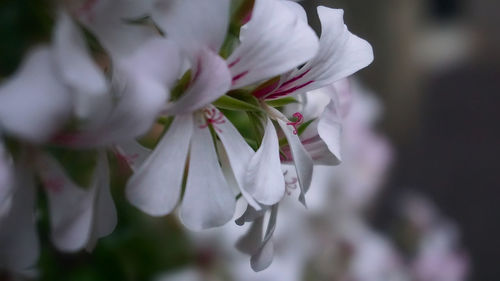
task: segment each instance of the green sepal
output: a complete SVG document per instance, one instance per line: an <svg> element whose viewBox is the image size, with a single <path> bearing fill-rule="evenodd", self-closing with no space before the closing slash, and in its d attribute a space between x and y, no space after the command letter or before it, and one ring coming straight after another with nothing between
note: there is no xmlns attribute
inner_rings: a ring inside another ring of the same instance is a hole
<svg viewBox="0 0 500 281"><path fill-rule="evenodd" d="M263 110L259 107L250 103L237 99L227 95L224 95L214 102L212 104L217 107L220 108L228 110L241 111L254 111L259 112Z"/></svg>
<svg viewBox="0 0 500 281"><path fill-rule="evenodd" d="M175 101L179 99L189 86L189 85L191 81L192 72L191 70L187 70L183 75L177 82L175 86L172 88L170 98L171 101Z"/></svg>
<svg viewBox="0 0 500 281"><path fill-rule="evenodd" d="M298 129L297 127L297 132L300 137L302 134L307 128L310 124L316 120L316 118L315 118L313 119L312 119L299 125Z"/></svg>
<svg viewBox="0 0 500 281"><path fill-rule="evenodd" d="M222 58L228 58L234 50L240 43L239 38L240 31L241 27L244 23L245 17L250 13L253 8L255 0L232 0L231 3L231 13L229 26L227 35L221 48L219 53Z"/></svg>
<svg viewBox="0 0 500 281"><path fill-rule="evenodd" d="M269 106L276 107L282 107L286 105L294 103L298 103L298 102L295 98L291 97L285 97L280 99L270 100L266 101L266 102Z"/></svg>

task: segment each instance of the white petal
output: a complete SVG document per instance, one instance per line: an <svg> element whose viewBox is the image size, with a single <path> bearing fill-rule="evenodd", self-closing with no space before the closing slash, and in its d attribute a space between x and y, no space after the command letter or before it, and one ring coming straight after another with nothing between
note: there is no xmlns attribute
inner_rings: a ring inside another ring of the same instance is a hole
<svg viewBox="0 0 500 281"><path fill-rule="evenodd" d="M243 225L247 222L252 222L259 218L259 217L264 216L265 212L269 209L270 206L261 206L264 207L259 210L257 210L250 205L248 205L244 213L237 219L235 221L236 224L241 226Z"/></svg>
<svg viewBox="0 0 500 281"><path fill-rule="evenodd" d="M308 21L307 15L303 7L299 4L295 2L287 0L281 0L279 1L283 4L281 5L287 5L288 8L292 10L297 15L298 15L301 20L307 23Z"/></svg>
<svg viewBox="0 0 500 281"><path fill-rule="evenodd" d="M85 247L90 237L93 220L94 186L87 189L82 188L78 186L66 175L64 170L56 160L50 156L45 154L41 154L37 162L38 171L47 193L50 216L51 232L52 241L59 250L64 251L77 251Z"/></svg>
<svg viewBox="0 0 500 281"><path fill-rule="evenodd" d="M263 215L253 221L250 227L246 233L239 239L236 244L236 248L240 251L247 254L252 255L258 252L262 244L263 238L263 229L264 217Z"/></svg>
<svg viewBox="0 0 500 281"><path fill-rule="evenodd" d="M98 100L98 96L105 95L108 91L108 86L103 73L93 60L88 51L86 45L83 35L79 28L66 13L61 12L59 16L54 33L53 48L52 48L55 64L59 74L66 85L78 96L76 105L75 106L77 115L81 118L87 118L91 112L91 107L94 100Z"/></svg>
<svg viewBox="0 0 500 281"><path fill-rule="evenodd" d="M244 35L241 44L231 55L228 60L233 80L233 88L239 88L286 72L304 63L315 55L318 49L318 39L315 33L297 12L297 6L291 7L285 1L267 0L256 0L251 19L245 27Z"/></svg>
<svg viewBox="0 0 500 281"><path fill-rule="evenodd" d="M346 77L369 65L373 60L373 51L371 45L364 40L349 32L343 21L343 11L319 6L318 11L322 27L322 32L317 55L298 71L294 72L284 84L274 93L267 98L275 98L292 93L301 93L326 86Z"/></svg>
<svg viewBox="0 0 500 281"><path fill-rule="evenodd" d="M171 107L167 109L168 113L174 115L192 112L205 106L216 100L223 95L230 89L231 81L231 77L225 61L216 53L209 49L203 48L198 54L196 63L194 64L191 84L179 100L174 103Z"/></svg>
<svg viewBox="0 0 500 281"><path fill-rule="evenodd" d="M114 110L110 121L103 133L109 132L107 137L116 142L132 137L137 137L147 132L151 127L159 113L163 108L169 95L169 90L178 76L181 64L179 53L177 46L166 40L160 39L153 39L146 43L131 56L124 59L117 63L117 74L115 81L114 90L118 91L121 95L117 106Z"/></svg>
<svg viewBox="0 0 500 281"><path fill-rule="evenodd" d="M180 216L183 223L189 228L197 231L209 228L223 225L231 219L234 213L236 204L235 196L228 185L225 179L218 161L217 156L211 134L209 128L195 128L191 142L189 169L186 185L185 194L181 205Z"/></svg>
<svg viewBox="0 0 500 281"><path fill-rule="evenodd" d="M271 239L274 233L276 226L278 207L278 205L274 205L271 210L271 213L266 231L266 233L261 246L257 252L251 256L251 266L254 271L261 271L265 269L270 266L273 260L274 256L274 247L273 242Z"/></svg>
<svg viewBox="0 0 500 281"><path fill-rule="evenodd" d="M273 260L274 256L274 244L272 240L270 240L265 243L264 243L256 254L251 257L251 266L253 270L257 272L265 270L266 268L270 266Z"/></svg>
<svg viewBox="0 0 500 281"><path fill-rule="evenodd" d="M10 160L4 147L2 142L0 140L0 218L7 213L10 208L12 202L12 198L14 189L14 173L11 161Z"/></svg>
<svg viewBox="0 0 500 281"><path fill-rule="evenodd" d="M169 90L178 76L181 64L178 47L167 40L161 39L152 39L145 43L131 55L116 62L115 71L113 79L113 90L118 97L115 108L105 110L109 114L101 118L90 128L81 132L72 145L88 147L107 145L123 142L145 134L152 126L160 112L164 107L169 96ZM96 115L103 111L98 107Z"/></svg>
<svg viewBox="0 0 500 281"><path fill-rule="evenodd" d="M170 213L176 206L180 196L181 187L190 140L193 132L193 120L192 115L186 115L184 116L177 116L162 139L153 152L144 163L139 170L134 173L127 184L126 193L128 199L134 206L151 215L160 216Z"/></svg>
<svg viewBox="0 0 500 281"><path fill-rule="evenodd" d="M304 138L303 139L301 135L301 141L304 147L310 155L315 165L325 165L332 166L340 164L341 161L330 151L327 145L321 138L318 134L316 129L316 134L309 138ZM318 121L313 123L317 123L309 126L317 126Z"/></svg>
<svg viewBox="0 0 500 281"><path fill-rule="evenodd" d="M277 119L278 122L281 128L285 135L291 150L297 174L298 180L301 190L299 201L305 205L305 194L309 188L311 182L312 176L313 166L313 162L310 156L302 144L298 136L294 134L292 128L287 125L283 120Z"/></svg>
<svg viewBox="0 0 500 281"><path fill-rule="evenodd" d="M333 99L327 106L324 111L319 120L318 127L318 133L321 138L326 144L331 153L333 153L340 162L341 158L340 148L342 127L342 121L338 107L338 106Z"/></svg>
<svg viewBox="0 0 500 281"><path fill-rule="evenodd" d="M16 185L11 208L6 216L0 219L0 266L16 272L22 272L34 266L37 261L39 254L39 243L36 230L34 211L35 201L35 188L32 174L28 172L29 168L23 165L16 167Z"/></svg>
<svg viewBox="0 0 500 281"><path fill-rule="evenodd" d="M153 19L166 34L167 37L179 43L182 47L191 57L195 56L199 49L208 48L214 52L218 52L225 38L227 29L229 24L229 0L213 0L209 1L203 0L158 0L155 4L152 14Z"/></svg>
<svg viewBox="0 0 500 281"><path fill-rule="evenodd" d="M345 118L348 114L351 108L353 97L353 92L351 89L351 82L349 78L345 78L338 81L333 84L327 88L326 94L330 96L332 100L338 103L339 114L341 118Z"/></svg>
<svg viewBox="0 0 500 281"><path fill-rule="evenodd" d="M138 142L134 140L131 141L123 142L116 146L117 150L126 161L133 171L137 171L147 159L151 154L153 152L149 149L143 146Z"/></svg>
<svg viewBox="0 0 500 281"><path fill-rule="evenodd" d="M285 191L285 183L281 167L278 138L276 131L270 119L267 119L267 122L264 136L260 147L248 164L245 181L245 188L259 203L267 205L272 205L278 202L283 198Z"/></svg>
<svg viewBox="0 0 500 281"><path fill-rule="evenodd" d="M6 132L28 140L34 142L43 142L52 136L56 130L60 128L67 120L71 112L71 98L62 83L55 75L55 69L51 57L49 49L45 47L40 47L30 52L17 73L0 86L0 125Z"/></svg>
<svg viewBox="0 0 500 281"><path fill-rule="evenodd" d="M146 16L152 5L152 0L146 0L141 1L131 0L86 0L78 7L74 7L74 15L95 34L105 49L109 52L113 59L117 59L129 55L136 50L145 42L151 38L158 36L157 32L151 25L137 24L132 24L126 21L137 19Z"/></svg>
<svg viewBox="0 0 500 281"><path fill-rule="evenodd" d="M250 205L257 210L261 209L260 205L253 198L246 189L245 181L248 164L255 153L231 122L227 118L223 117L224 123L216 124L217 130L215 130L224 147L228 159L235 178L239 186L241 193Z"/></svg>
<svg viewBox="0 0 500 281"><path fill-rule="evenodd" d="M96 168L96 180L94 206L94 215L92 232L86 247L88 251L92 250L95 246L97 239L104 237L112 233L117 224L117 214L114 202L110 190L110 185L108 160L104 151L100 151L99 154L98 164Z"/></svg>

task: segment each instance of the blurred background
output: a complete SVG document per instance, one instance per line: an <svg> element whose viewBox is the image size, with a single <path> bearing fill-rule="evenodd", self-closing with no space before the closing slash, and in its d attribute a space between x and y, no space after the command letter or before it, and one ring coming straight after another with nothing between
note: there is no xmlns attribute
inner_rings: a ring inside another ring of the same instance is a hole
<svg viewBox="0 0 500 281"><path fill-rule="evenodd" d="M321 5L345 9L345 22L352 32L369 41L374 48L375 60L371 66L359 73L359 80L380 100L383 116L377 124L377 131L386 136L393 148L391 169L374 204L366 213L368 224L382 234L393 239L394 248L404 253L405 243L400 241L395 234L400 229L402 204L413 205L404 200L409 192L425 197L452 223L459 236L460 251L467 252L467 276L454 279L394 278L389 280L449 281L472 280L488 281L497 280L500 275L500 213L499 209L500 167L500 40L500 0L381 0L377 1L355 0L305 0L301 2L307 11L312 25L320 30L314 7ZM208 246L206 238L194 238L183 229L174 216L156 219L144 215L126 203L122 191L123 182L115 180L114 197L117 203L120 224L114 233L101 241L93 254L83 253L68 255L57 253L49 243L47 221L42 220L39 227L44 246L39 264L41 280L151 280L163 272L167 274L185 268L195 267L203 269L216 267L220 276L230 276L229 265L215 263L217 253ZM36 42L47 41L51 33L51 21L45 0L0 0L0 80L12 74L26 50ZM188 274L182 279L168 276L161 280L201 280ZM241 279L228 277L213 280L265 280L261 279ZM305 280L347 280L349 279L310 278ZM115 162L115 173L123 173L122 169ZM7 276L0 273L0 280L10 280ZM343 249L350 253L350 245ZM364 281L369 279L350 279Z"/></svg>
<svg viewBox="0 0 500 281"><path fill-rule="evenodd" d="M497 280L500 275L498 264L500 257L500 214L497 210L500 184L498 160L500 156L500 110L500 2L495 0L385 0L379 1L340 0L336 1L303 1L310 12L317 3L343 8L348 26L355 33L368 40L374 46L375 60L371 66L360 73L366 85L375 91L382 100L385 107L385 113L381 126L394 145L397 155L389 182L380 197L372 218L378 227L387 231L395 214L394 208L401 192L405 189L418 190L435 202L446 215L456 222L462 233L463 244L469 250L472 271L469 280Z"/></svg>

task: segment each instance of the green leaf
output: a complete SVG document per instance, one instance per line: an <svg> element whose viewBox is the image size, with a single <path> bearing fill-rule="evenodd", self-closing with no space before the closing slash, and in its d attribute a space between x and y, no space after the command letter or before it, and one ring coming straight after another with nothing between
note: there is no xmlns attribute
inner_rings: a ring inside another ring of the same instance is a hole
<svg viewBox="0 0 500 281"><path fill-rule="evenodd" d="M295 98L291 97L284 97L284 98L272 100L266 101L267 104L273 107L280 107L293 103L298 103L298 102Z"/></svg>
<svg viewBox="0 0 500 281"><path fill-rule="evenodd" d="M255 111L259 112L263 110L259 107L250 103L231 97L227 95L224 95L213 103L213 105L219 108L226 109L226 110L245 111Z"/></svg>

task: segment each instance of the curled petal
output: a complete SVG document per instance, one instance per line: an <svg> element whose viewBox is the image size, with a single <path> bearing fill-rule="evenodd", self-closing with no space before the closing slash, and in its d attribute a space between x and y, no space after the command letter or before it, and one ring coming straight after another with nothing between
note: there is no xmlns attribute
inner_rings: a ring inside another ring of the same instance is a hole
<svg viewBox="0 0 500 281"><path fill-rule="evenodd" d="M252 255L258 252L262 244L263 238L263 230L264 216L262 215L254 220L251 225L246 234L241 237L236 244L236 248L240 251L247 254Z"/></svg>
<svg viewBox="0 0 500 281"><path fill-rule="evenodd" d="M369 65L373 60L373 51L371 45L364 40L349 32L343 21L343 11L320 6L318 10L322 28L318 53L309 62L298 70L292 73L279 89L266 98L276 98L293 93L297 94L324 87L344 78L352 74Z"/></svg>
<svg viewBox="0 0 500 281"><path fill-rule="evenodd" d="M277 216L278 210L278 206L276 203L271 209L270 216L266 230L266 232L262 244L255 254L253 254L251 258L251 266L254 271L261 271L265 269L270 266L273 260L274 254L274 247L272 239L271 241L273 235L276 228Z"/></svg>

